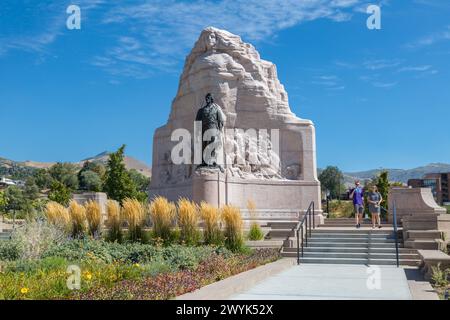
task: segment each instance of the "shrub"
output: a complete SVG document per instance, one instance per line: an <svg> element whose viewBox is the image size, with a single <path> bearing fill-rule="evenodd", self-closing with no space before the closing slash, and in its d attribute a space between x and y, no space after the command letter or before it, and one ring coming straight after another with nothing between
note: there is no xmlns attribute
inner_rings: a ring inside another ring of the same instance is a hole
<svg viewBox="0 0 450 320"><path fill-rule="evenodd" d="M92 237L96 238L100 235L101 219L101 210L100 206L97 202L93 201L88 201L85 205L87 222L88 222L89 233Z"/></svg>
<svg viewBox="0 0 450 320"><path fill-rule="evenodd" d="M0 261L11 261L19 259L21 255L22 254L20 245L17 241L9 240L3 240L5 241L0 241Z"/></svg>
<svg viewBox="0 0 450 320"><path fill-rule="evenodd" d="M153 237L157 239L159 238L166 243L170 242L171 238L171 228L173 224L176 212L176 208L174 204L170 202L164 197L156 197L150 204L149 206L151 221L153 225Z"/></svg>
<svg viewBox="0 0 450 320"><path fill-rule="evenodd" d="M39 259L46 250L54 244L58 244L63 243L66 239L65 233L58 228L46 221L39 220L37 221L28 221L21 227L15 230L12 235L12 240L16 242L20 248L21 258L27 260Z"/></svg>
<svg viewBox="0 0 450 320"><path fill-rule="evenodd" d="M106 205L107 211L107 222L106 224L109 230L107 236L107 240L112 242L116 241L121 242L123 237L122 233L121 224L122 220L121 219L121 210L120 205L117 201L113 200L108 200Z"/></svg>
<svg viewBox="0 0 450 320"><path fill-rule="evenodd" d="M217 245L221 245L223 242L223 238L220 227L220 213L218 209L203 201L200 206L200 215L202 219L204 224L203 239L206 244Z"/></svg>
<svg viewBox="0 0 450 320"><path fill-rule="evenodd" d="M143 228L144 224L145 216L145 206L137 200L128 198L123 201L122 208L122 213L124 218L128 223L128 238L132 241L144 241L145 239Z"/></svg>
<svg viewBox="0 0 450 320"><path fill-rule="evenodd" d="M181 198L178 202L178 223L180 230L180 237L182 242L189 245L193 245L197 244L199 239L198 224L198 207L195 203L184 198Z"/></svg>
<svg viewBox="0 0 450 320"><path fill-rule="evenodd" d="M329 202L329 218L348 218L354 216L354 208L353 203L352 201L334 200Z"/></svg>
<svg viewBox="0 0 450 320"><path fill-rule="evenodd" d="M69 205L69 212L72 224L71 234L73 238L83 238L85 234L86 226L86 210L83 206L79 204L74 200L72 200Z"/></svg>
<svg viewBox="0 0 450 320"><path fill-rule="evenodd" d="M60 204L52 201L52 202L47 203L45 213L47 220L52 224L58 227L67 232L71 232L71 220L69 212L67 208Z"/></svg>
<svg viewBox="0 0 450 320"><path fill-rule="evenodd" d="M450 274L450 269L446 269L446 270L441 269L441 265L440 263L436 266L432 266L432 275L431 277L434 284L439 287L444 287L448 286L449 283L448 278Z"/></svg>
<svg viewBox="0 0 450 320"><path fill-rule="evenodd" d="M258 241L263 239L264 238L264 234L261 228L258 223L254 222L252 222L249 232L248 237L249 240L254 241Z"/></svg>
<svg viewBox="0 0 450 320"><path fill-rule="evenodd" d="M224 232L225 238L225 244L227 248L233 251L241 251L243 248L243 238L242 234L243 224L241 214L239 209L229 205L227 205L222 208L222 218L225 224L225 228Z"/></svg>
<svg viewBox="0 0 450 320"><path fill-rule="evenodd" d="M248 237L249 240L254 241L262 240L264 236L263 232L261 228L257 222L252 222L250 228L249 232ZM251 200L248 200L247 205L248 211L249 209L250 216L252 220L256 219L256 207L255 203Z"/></svg>

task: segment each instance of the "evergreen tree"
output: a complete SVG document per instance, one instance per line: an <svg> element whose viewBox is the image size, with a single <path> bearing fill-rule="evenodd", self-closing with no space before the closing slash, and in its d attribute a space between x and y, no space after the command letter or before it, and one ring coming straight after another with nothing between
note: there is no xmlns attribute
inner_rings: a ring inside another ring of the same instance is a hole
<svg viewBox="0 0 450 320"><path fill-rule="evenodd" d="M329 166L323 170L319 176L319 181L320 179L322 191L326 191L326 190L330 191L331 198L339 198L341 193L345 191L345 187L342 183L343 179L343 174L338 167L334 166Z"/></svg>
<svg viewBox="0 0 450 320"><path fill-rule="evenodd" d="M109 198L121 202L127 198L135 198L138 193L136 187L131 178L130 175L125 166L124 159L124 151L126 146L122 145L117 152L109 154L109 157L103 190L107 193Z"/></svg>
<svg viewBox="0 0 450 320"><path fill-rule="evenodd" d="M381 206L385 208L386 209L388 209L388 197L389 189L390 185L388 175L388 171L382 171L378 176L376 180L376 184L377 188L383 199Z"/></svg>
<svg viewBox="0 0 450 320"><path fill-rule="evenodd" d="M48 196L49 200L57 202L65 206L67 206L69 203L71 199L71 192L63 183L56 181L54 181L51 186L50 191Z"/></svg>

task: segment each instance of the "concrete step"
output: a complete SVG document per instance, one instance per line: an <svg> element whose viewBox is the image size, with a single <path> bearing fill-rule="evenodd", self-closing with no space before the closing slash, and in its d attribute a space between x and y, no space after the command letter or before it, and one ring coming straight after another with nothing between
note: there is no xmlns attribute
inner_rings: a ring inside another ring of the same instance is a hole
<svg viewBox="0 0 450 320"><path fill-rule="evenodd" d="M6 240L10 239L10 233L8 233L2 232L4 233L0 233L0 240Z"/></svg>
<svg viewBox="0 0 450 320"><path fill-rule="evenodd" d="M438 230L408 230L407 233L408 239L414 240L419 239L441 239L443 233Z"/></svg>
<svg viewBox="0 0 450 320"><path fill-rule="evenodd" d="M349 238L339 237L335 238L327 237L313 237L308 239L308 241L317 242L325 242L356 243L374 244L383 243L394 243L396 242L392 239L376 238Z"/></svg>
<svg viewBox="0 0 450 320"><path fill-rule="evenodd" d="M389 239L393 238L393 234L391 233L372 233L374 234L366 233L352 233L348 232L336 233L332 232L328 233L321 233L313 232L312 234L312 238L336 238L341 237L345 238L366 239L372 238L383 239Z"/></svg>
<svg viewBox="0 0 450 320"><path fill-rule="evenodd" d="M267 227L271 228L272 230L277 229L292 229L296 227L298 223L297 221L293 222L294 221L276 221L274 222L269 222L267 223Z"/></svg>
<svg viewBox="0 0 450 320"><path fill-rule="evenodd" d="M296 235L296 231L291 229L276 229L269 231L269 232L266 237L269 239L280 238L295 237Z"/></svg>
<svg viewBox="0 0 450 320"><path fill-rule="evenodd" d="M369 252L372 254L382 253L389 254L395 254L396 252L395 248L373 248L337 247L304 247L304 252L331 252L344 253L348 252L359 253L364 253L368 254ZM399 254L409 254L418 255L417 250L404 248L399 248ZM286 247L282 249L285 252L297 252L297 247L286 248Z"/></svg>
<svg viewBox="0 0 450 320"><path fill-rule="evenodd" d="M349 228L342 228L342 229L330 227L330 228L326 227L322 227L312 230L312 233L322 233L320 234L326 233L324 234L333 233L341 233L362 234L393 234L393 230L384 228L380 229L376 229L368 228L357 229L353 226Z"/></svg>
<svg viewBox="0 0 450 320"><path fill-rule="evenodd" d="M311 247L345 247L352 248L350 247L363 248L368 248L369 244L368 243L358 242L320 242L311 240L309 241L308 242L308 246ZM376 248L395 248L395 243L391 242L393 243L372 243L371 247ZM402 247L401 243L398 247Z"/></svg>
<svg viewBox="0 0 450 320"><path fill-rule="evenodd" d="M391 259L396 260L396 256L395 252L393 253L369 253L347 252L304 252L304 257L309 258L350 258L367 259L371 260L372 259L383 259L381 260ZM399 254L400 260L420 260L419 254ZM285 257L296 257L298 252L287 252L283 250L282 255Z"/></svg>
<svg viewBox="0 0 450 320"><path fill-rule="evenodd" d="M342 223L322 224L318 226L319 228L326 227L324 228L335 227L352 227L356 229L356 225L353 221L353 223ZM385 228L393 228L393 225L391 224L382 224L382 229ZM361 227L364 228L371 228L372 226L372 224L361 224Z"/></svg>
<svg viewBox="0 0 450 320"><path fill-rule="evenodd" d="M305 257L301 259L301 263L327 264L357 264L380 265L396 265L396 259L373 259L351 258L310 258ZM400 265L417 266L420 261L414 260L404 259L400 261Z"/></svg>
<svg viewBox="0 0 450 320"><path fill-rule="evenodd" d="M418 249L427 250L439 250L439 243L433 240L407 240L404 242L404 246L408 248Z"/></svg>
<svg viewBox="0 0 450 320"><path fill-rule="evenodd" d="M283 245L283 240L262 240L260 241L246 241L246 245L251 248L281 248Z"/></svg>

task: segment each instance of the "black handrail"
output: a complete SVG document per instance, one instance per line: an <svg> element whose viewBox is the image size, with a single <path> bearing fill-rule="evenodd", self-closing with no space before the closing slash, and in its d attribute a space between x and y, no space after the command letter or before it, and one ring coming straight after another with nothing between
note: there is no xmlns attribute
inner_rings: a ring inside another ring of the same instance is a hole
<svg viewBox="0 0 450 320"><path fill-rule="evenodd" d="M312 234L312 226L315 230L315 221L314 217L315 207L314 201L310 203L310 204L302 219L299 218L299 222L296 228L297 248L297 264L300 264L300 257L304 257L304 246L308 247L308 227L309 229L309 238ZM304 228L306 225L306 232L304 232ZM301 238L301 244L299 243Z"/></svg>
<svg viewBox="0 0 450 320"><path fill-rule="evenodd" d="M398 234L397 213L396 212L396 204L394 200L393 207L393 222L394 236L396 251L396 263L398 268L400 266L399 259L399 253ZM387 213L389 213L388 210L383 207L379 207Z"/></svg>

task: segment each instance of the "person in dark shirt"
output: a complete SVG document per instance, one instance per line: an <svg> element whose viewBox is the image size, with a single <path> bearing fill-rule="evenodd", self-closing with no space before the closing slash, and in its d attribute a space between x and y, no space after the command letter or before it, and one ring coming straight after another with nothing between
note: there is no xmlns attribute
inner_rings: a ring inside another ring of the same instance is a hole
<svg viewBox="0 0 450 320"><path fill-rule="evenodd" d="M376 227L376 224L378 224L378 228L382 228L381 223L380 215L381 207L381 203L383 199L381 195L378 191L378 190L377 186L372 186L367 198L369 206L369 210L372 216L373 229L377 228Z"/></svg>
<svg viewBox="0 0 450 320"><path fill-rule="evenodd" d="M359 179L355 182L355 188L351 191L350 196L351 199L353 199L353 203L355 211L356 228L360 228L361 226L361 221L363 220L364 206L364 189L361 187Z"/></svg>

